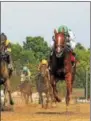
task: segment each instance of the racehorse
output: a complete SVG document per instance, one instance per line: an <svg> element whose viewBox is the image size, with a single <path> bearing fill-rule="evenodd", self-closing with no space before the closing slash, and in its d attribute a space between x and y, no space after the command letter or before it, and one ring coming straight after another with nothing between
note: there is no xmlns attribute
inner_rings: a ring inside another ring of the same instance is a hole
<svg viewBox="0 0 91 121"><path fill-rule="evenodd" d="M48 108L49 100L50 98L51 100L51 105L52 107L52 103L56 101L55 100L53 93L53 89L50 82L50 75L47 65L41 65L40 70L40 74L39 72L38 79L36 81L37 91L38 89L40 101L42 105L42 108ZM46 99L46 103L45 101L46 105L44 105L44 99L42 94L45 93Z"/></svg>
<svg viewBox="0 0 91 121"><path fill-rule="evenodd" d="M27 104L29 103L29 96L31 98L31 102L33 102L32 97L32 85L26 77L22 83L21 81L21 83L18 87L19 91L21 92L21 96L24 97L26 105Z"/></svg>
<svg viewBox="0 0 91 121"><path fill-rule="evenodd" d="M6 95L8 91L9 98L9 102L12 106L14 104L11 94L11 87L10 82L10 78L12 74L12 72L8 69L8 65L7 60L8 62L8 57L4 50L4 46L2 43L0 46L0 86L3 85L4 85L4 92L5 96L4 100L5 98L4 103L4 107L6 103Z"/></svg>
<svg viewBox="0 0 91 121"><path fill-rule="evenodd" d="M73 67L71 62L72 52L67 49L68 45L67 47L65 35L62 33L57 33L56 31L55 35L54 46L53 53L50 57L49 61L51 82L53 89L54 96L56 100L56 101L60 102L62 100L60 99L59 98L57 94L56 83L60 80L65 80L66 84L67 93L66 94L66 105L69 105L70 100L72 96L72 86L75 78L76 64L77 63L74 63L74 67Z"/></svg>

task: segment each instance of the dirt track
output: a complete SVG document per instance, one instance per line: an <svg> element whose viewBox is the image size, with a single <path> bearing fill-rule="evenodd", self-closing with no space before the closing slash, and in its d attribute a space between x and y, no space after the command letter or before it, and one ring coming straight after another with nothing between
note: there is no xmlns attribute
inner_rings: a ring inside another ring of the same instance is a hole
<svg viewBox="0 0 91 121"><path fill-rule="evenodd" d="M14 111L12 112L6 111L8 112L2 112L1 115L1 121L90 121L90 105L88 104L76 104L70 105L68 110L70 111L66 112L66 109L65 104L59 103L61 104L57 104L57 107L52 108L48 109L42 109L40 105L31 104L27 105L28 106L22 104L20 105L15 105L14 107Z"/></svg>

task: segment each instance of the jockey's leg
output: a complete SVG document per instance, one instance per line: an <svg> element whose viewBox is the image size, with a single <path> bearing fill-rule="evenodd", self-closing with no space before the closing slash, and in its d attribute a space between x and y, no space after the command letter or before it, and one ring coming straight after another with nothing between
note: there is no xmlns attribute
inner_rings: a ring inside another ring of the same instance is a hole
<svg viewBox="0 0 91 121"><path fill-rule="evenodd" d="M73 67L76 60L76 53L75 53L69 43L66 48L66 49L67 52L71 52L72 53L71 60L72 65Z"/></svg>
<svg viewBox="0 0 91 121"><path fill-rule="evenodd" d="M8 57L8 68L13 71L13 64L11 54L10 52L7 53Z"/></svg>

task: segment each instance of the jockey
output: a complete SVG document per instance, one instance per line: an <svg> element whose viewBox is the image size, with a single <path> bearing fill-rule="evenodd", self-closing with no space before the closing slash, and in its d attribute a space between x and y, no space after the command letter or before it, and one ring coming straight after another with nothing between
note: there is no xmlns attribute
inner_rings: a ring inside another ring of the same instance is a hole
<svg viewBox="0 0 91 121"><path fill-rule="evenodd" d="M6 55L7 54L9 58L8 63L8 68L13 71L13 67L11 55L11 44L10 40L8 40L6 35L3 33L1 35L1 43L4 44L5 50Z"/></svg>
<svg viewBox="0 0 91 121"><path fill-rule="evenodd" d="M39 72L42 65L47 65L48 67L48 63L46 59L43 59L40 63L38 67L38 70Z"/></svg>
<svg viewBox="0 0 91 121"><path fill-rule="evenodd" d="M23 73L25 77L25 80L26 78L29 82L30 81L31 73L29 69L27 68L29 67L24 66L23 69Z"/></svg>
<svg viewBox="0 0 91 121"><path fill-rule="evenodd" d="M71 29L70 30L67 26L63 25L58 28L58 32L60 32L64 33L66 39L66 43L69 47L69 49L73 50L75 48L76 44L77 43L73 40L75 40L75 36Z"/></svg>
<svg viewBox="0 0 91 121"><path fill-rule="evenodd" d="M66 39L67 49L71 51L73 56L75 56L75 53L73 51L76 45L75 38L75 36L71 30L72 29L68 29L68 27L64 25L63 25L58 28L58 32L60 32L64 33ZM56 30L54 30L54 36L52 37L53 43L51 43L52 45L51 44L52 48L52 49L53 50L54 45L55 37ZM71 57L73 58L70 60L75 61L75 57ZM52 51L52 52L51 54L52 56L53 51Z"/></svg>

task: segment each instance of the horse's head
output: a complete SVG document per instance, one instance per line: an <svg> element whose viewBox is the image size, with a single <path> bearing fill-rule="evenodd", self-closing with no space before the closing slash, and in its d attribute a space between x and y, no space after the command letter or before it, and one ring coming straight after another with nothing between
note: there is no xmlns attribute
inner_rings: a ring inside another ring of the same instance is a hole
<svg viewBox="0 0 91 121"><path fill-rule="evenodd" d="M55 43L54 41L55 52L57 57L61 57L62 53L63 54L65 46L65 35L62 33L55 33Z"/></svg>

